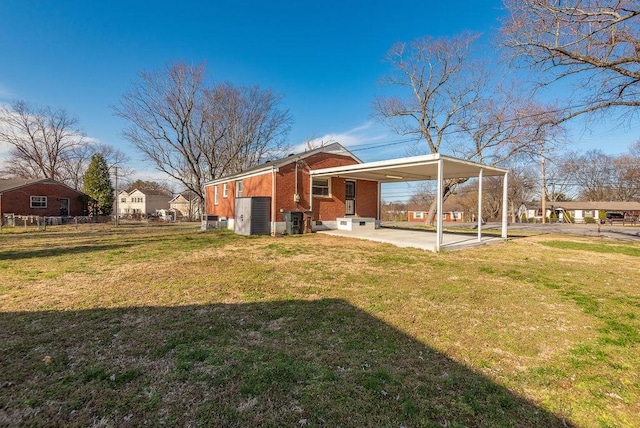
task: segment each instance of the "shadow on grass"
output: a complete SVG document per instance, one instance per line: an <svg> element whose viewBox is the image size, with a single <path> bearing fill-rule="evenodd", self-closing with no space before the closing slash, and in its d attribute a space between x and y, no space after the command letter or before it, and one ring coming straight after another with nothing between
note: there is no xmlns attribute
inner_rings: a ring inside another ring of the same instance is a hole
<svg viewBox="0 0 640 428"><path fill-rule="evenodd" d="M26 248L23 250L0 251L0 260L12 260L36 258L44 258L57 256L83 254L94 252L119 249L132 246L128 243L123 243L119 244L85 245L77 245L65 247L52 247L40 249L32 249Z"/></svg>
<svg viewBox="0 0 640 428"><path fill-rule="evenodd" d="M0 313L0 425L59 426L119 425L216 426L518 426L564 426L564 421L435 350L428 347L342 300L326 299L314 301L282 301L247 304L220 304L178 307L147 307L77 311Z"/></svg>

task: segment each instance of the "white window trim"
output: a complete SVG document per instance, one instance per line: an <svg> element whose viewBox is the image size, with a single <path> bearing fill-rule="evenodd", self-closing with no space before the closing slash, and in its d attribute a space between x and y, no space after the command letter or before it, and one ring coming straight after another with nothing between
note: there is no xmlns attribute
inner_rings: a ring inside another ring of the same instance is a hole
<svg viewBox="0 0 640 428"><path fill-rule="evenodd" d="M417 219L422 219L424 218L423 213L422 211L415 211L414 214L414 218Z"/></svg>
<svg viewBox="0 0 640 428"><path fill-rule="evenodd" d="M312 193L312 197L319 198L331 198L332 194L331 183L332 181L330 177L325 179L321 178L312 178ZM314 186L313 182L317 180L327 181L327 186L326 186L328 193L327 195L317 194L313 191L315 187L320 187L324 188L324 186Z"/></svg>
<svg viewBox="0 0 640 428"><path fill-rule="evenodd" d="M223 186L223 198L227 198L228 196L228 183L224 183Z"/></svg>
<svg viewBox="0 0 640 428"><path fill-rule="evenodd" d="M242 197L243 191L243 180L237 180L236 183L235 189L236 197L238 198Z"/></svg>
<svg viewBox="0 0 640 428"><path fill-rule="evenodd" d="M214 185L214 205L218 205L219 204L218 195L218 185Z"/></svg>
<svg viewBox="0 0 640 428"><path fill-rule="evenodd" d="M46 196L30 196L30 207L33 208L37 208L46 209L48 205L48 197ZM44 203L44 205L39 205L41 204L34 205L34 201L37 197L39 201Z"/></svg>

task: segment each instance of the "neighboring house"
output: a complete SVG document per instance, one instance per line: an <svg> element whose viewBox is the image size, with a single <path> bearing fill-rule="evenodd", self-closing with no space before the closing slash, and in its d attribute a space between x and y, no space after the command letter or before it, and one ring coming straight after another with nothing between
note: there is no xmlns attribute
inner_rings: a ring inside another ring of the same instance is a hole
<svg viewBox="0 0 640 428"><path fill-rule="evenodd" d="M58 216L62 217L87 215L87 203L89 199L87 195L64 184L50 179L0 179L0 219L4 220L5 214L13 214L17 216Z"/></svg>
<svg viewBox="0 0 640 428"><path fill-rule="evenodd" d="M459 207L455 206L447 201L445 201L443 205L443 221L450 222L464 222L464 211ZM408 209L407 220L410 222L425 222L429 211L429 207L416 204L409 204Z"/></svg>
<svg viewBox="0 0 640 428"><path fill-rule="evenodd" d="M196 220L200 218L200 209L201 205L199 199L196 194L190 191L186 191L180 194L179 194L169 201L170 209L175 212L177 218L187 218L192 220Z"/></svg>
<svg viewBox="0 0 640 428"><path fill-rule="evenodd" d="M601 212L608 213L618 213L628 217L636 217L640 216L640 202L614 202L598 201L594 202L586 201L566 201L562 202L546 202L546 218L550 217L551 212L555 212L558 221L580 223L584 223L594 219L600 218ZM542 217L542 211L539 201L527 204L522 204L518 211L519 216L521 221L523 213L528 221L541 221ZM565 213L570 214L567 220Z"/></svg>
<svg viewBox="0 0 640 428"><path fill-rule="evenodd" d="M164 209L169 210L169 202L172 198L168 193L159 190L143 189L134 189L132 192L122 191L118 194L118 209L120 216L126 216L137 215L141 216L150 215L156 215L158 211Z"/></svg>
<svg viewBox="0 0 640 428"><path fill-rule="evenodd" d="M348 217L378 219L379 185L378 181L356 179L350 180L338 177L316 178L311 183L309 171L363 163L358 158L338 143L334 143L323 147L265 163L236 174L207 182L205 188L205 207L206 214L228 219L228 227L234 230L234 222L243 221L244 214L236 212L236 208L244 210L244 201L253 197L257 203L268 205L263 215L268 223L272 234L284 232L286 224L282 215L288 211L307 212L315 226L327 226L334 229L338 218Z"/></svg>

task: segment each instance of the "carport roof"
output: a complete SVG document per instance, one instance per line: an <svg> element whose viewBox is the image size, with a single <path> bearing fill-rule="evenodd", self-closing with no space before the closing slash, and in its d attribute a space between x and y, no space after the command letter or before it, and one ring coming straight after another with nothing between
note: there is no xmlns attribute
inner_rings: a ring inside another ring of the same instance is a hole
<svg viewBox="0 0 640 428"><path fill-rule="evenodd" d="M439 153L434 154L394 159L314 170L309 172L315 177L324 177L337 176L343 178L370 180L381 182L396 182L437 180L438 174L438 164L441 160L443 164L443 179L479 177L481 169L483 176L504 176L509 172L505 169L450 157Z"/></svg>

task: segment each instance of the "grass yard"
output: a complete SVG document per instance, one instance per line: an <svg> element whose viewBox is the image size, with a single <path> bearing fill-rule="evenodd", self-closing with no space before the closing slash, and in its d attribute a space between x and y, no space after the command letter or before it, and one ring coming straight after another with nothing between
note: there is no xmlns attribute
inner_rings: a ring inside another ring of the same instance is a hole
<svg viewBox="0 0 640 428"><path fill-rule="evenodd" d="M503 244L440 254L318 234L279 238L236 236L227 232L199 233L194 226L125 226L118 229L84 226L78 229L58 227L35 233L0 233L0 426L309 426L378 427L535 426L640 427L640 244L550 235L516 239Z"/></svg>

